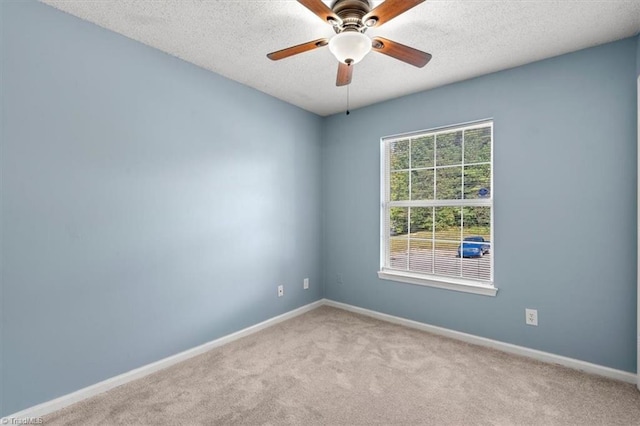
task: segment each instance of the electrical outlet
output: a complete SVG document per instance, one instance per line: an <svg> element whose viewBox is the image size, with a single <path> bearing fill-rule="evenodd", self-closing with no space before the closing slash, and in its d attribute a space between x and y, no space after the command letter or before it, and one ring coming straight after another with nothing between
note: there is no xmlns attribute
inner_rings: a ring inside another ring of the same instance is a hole
<svg viewBox="0 0 640 426"><path fill-rule="evenodd" d="M529 308L525 309L525 321L527 325L538 326L538 313L536 309L527 309Z"/></svg>
<svg viewBox="0 0 640 426"><path fill-rule="evenodd" d="M303 289L309 289L309 278L305 278L303 282Z"/></svg>
<svg viewBox="0 0 640 426"><path fill-rule="evenodd" d="M282 297L284 294L284 286L282 285L280 285L277 287L278 297Z"/></svg>

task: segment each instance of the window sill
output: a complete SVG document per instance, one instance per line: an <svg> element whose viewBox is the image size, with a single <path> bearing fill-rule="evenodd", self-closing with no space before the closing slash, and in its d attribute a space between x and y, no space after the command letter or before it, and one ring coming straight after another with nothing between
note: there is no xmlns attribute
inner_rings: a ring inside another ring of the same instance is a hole
<svg viewBox="0 0 640 426"><path fill-rule="evenodd" d="M378 271L378 277L381 279L401 282L438 288L456 291L495 297L498 289L490 284L483 284L473 281L461 279L444 277L438 277L434 276L430 277L403 271L385 270Z"/></svg>

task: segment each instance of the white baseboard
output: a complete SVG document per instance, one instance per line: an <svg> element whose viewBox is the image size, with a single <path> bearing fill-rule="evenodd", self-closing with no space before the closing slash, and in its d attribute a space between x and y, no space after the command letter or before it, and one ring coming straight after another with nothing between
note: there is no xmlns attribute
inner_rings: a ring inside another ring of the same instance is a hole
<svg viewBox="0 0 640 426"><path fill-rule="evenodd" d="M185 351L97 383L74 392L23 410L0 419L0 424L13 424L10 419L18 419L42 417L58 410L132 381L136 380L180 362L184 361L218 347L254 333L322 306L325 300L317 301L277 316L241 330Z"/></svg>
<svg viewBox="0 0 640 426"><path fill-rule="evenodd" d="M417 329L514 354L523 356L549 363L559 364L570 368L634 384L638 383L637 376L631 373L575 359L460 332L411 320L327 299L322 299L207 343L111 378L71 393L26 409L0 419L0 423L4 424L5 419L9 424L11 419L18 419L42 417L58 410L132 381L143 377L221 346L317 308L324 305L349 311L393 323Z"/></svg>
<svg viewBox="0 0 640 426"><path fill-rule="evenodd" d="M419 322L366 309L327 299L323 299L323 304L389 322L406 326L478 345L483 346L549 363L557 364L596 375L634 384L639 383L636 374L599 365L567 357L490 339Z"/></svg>

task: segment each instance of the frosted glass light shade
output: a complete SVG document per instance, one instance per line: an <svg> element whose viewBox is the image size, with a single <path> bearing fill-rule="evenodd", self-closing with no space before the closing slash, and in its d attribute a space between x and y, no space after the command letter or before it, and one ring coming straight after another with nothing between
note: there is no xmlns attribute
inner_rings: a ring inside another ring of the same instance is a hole
<svg viewBox="0 0 640 426"><path fill-rule="evenodd" d="M332 54L341 62L347 64L354 64L359 62L372 50L372 43L369 37L359 32L353 31L347 31L334 35L329 42L329 48Z"/></svg>

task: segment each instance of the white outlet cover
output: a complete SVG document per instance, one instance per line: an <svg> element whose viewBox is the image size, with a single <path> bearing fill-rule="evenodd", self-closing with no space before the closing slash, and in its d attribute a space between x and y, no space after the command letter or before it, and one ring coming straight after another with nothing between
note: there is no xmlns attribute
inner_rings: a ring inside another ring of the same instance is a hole
<svg viewBox="0 0 640 426"><path fill-rule="evenodd" d="M527 309L529 308L525 309L525 321L527 325L537 326L538 324L538 313L536 309Z"/></svg>
<svg viewBox="0 0 640 426"><path fill-rule="evenodd" d="M284 294L284 287L283 285L279 285L277 289L278 293L278 297L282 297Z"/></svg>
<svg viewBox="0 0 640 426"><path fill-rule="evenodd" d="M303 284L303 289L308 289L309 287L309 278L305 278Z"/></svg>

